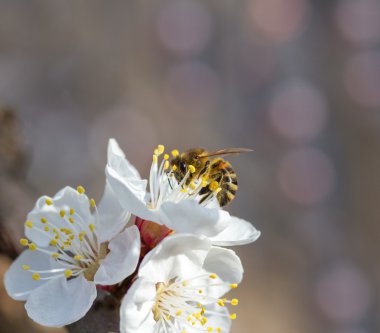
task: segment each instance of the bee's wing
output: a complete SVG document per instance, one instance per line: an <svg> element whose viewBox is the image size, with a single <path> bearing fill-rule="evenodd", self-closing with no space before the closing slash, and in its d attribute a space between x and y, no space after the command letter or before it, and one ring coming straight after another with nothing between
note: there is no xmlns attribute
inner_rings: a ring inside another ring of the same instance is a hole
<svg viewBox="0 0 380 333"><path fill-rule="evenodd" d="M229 148L227 149L223 149L211 152L206 152L199 155L199 157L208 157L220 155L228 155L244 153L253 151L252 149L242 148Z"/></svg>

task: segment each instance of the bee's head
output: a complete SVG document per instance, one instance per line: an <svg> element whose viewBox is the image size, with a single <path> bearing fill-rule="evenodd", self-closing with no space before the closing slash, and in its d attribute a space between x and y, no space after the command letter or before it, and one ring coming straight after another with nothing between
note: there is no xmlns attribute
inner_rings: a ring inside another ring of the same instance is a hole
<svg viewBox="0 0 380 333"><path fill-rule="evenodd" d="M183 155L178 155L171 160L171 162L173 173L177 181L180 182L185 176L187 172L188 166L187 162L186 161L182 156Z"/></svg>

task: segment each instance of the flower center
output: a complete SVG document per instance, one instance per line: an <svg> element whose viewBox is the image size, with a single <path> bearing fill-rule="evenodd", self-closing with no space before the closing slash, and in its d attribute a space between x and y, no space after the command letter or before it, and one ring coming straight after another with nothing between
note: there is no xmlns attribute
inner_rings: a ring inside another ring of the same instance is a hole
<svg viewBox="0 0 380 333"><path fill-rule="evenodd" d="M213 311L210 309L214 304L218 307L224 307L227 303L236 306L239 300L235 299L228 300L227 298L219 299L207 294L208 288L226 286L232 289L236 288L238 284L228 284L221 281L216 274L204 274L187 280L182 280L178 278L173 278L166 283L160 282L156 284L156 301L152 309L154 319L159 327L163 327L164 331L169 331L185 333L187 328L198 329L199 331L214 332L222 332L221 327L212 327L207 324L210 316L229 317L232 319L236 319L235 313L229 315L221 311Z"/></svg>
<svg viewBox="0 0 380 333"><path fill-rule="evenodd" d="M51 221L42 216L39 221L26 221L25 226L30 229L42 234L49 239L49 247L39 247L35 244L24 238L20 239L20 244L29 248L30 251L38 251L55 260L58 264L56 268L47 270L33 270L30 266L26 264L22 266L23 269L32 272L32 280L47 280L64 276L68 279L75 277L81 274L89 281L93 281L96 273L100 265L100 261L105 258L108 250L108 243L98 244L95 225L89 221L85 221L74 209L69 207L61 210L54 206L54 199L46 198L45 204L56 209L58 220ZM81 196L86 192L82 186L78 186L77 190ZM97 211L95 201L91 199L89 204Z"/></svg>

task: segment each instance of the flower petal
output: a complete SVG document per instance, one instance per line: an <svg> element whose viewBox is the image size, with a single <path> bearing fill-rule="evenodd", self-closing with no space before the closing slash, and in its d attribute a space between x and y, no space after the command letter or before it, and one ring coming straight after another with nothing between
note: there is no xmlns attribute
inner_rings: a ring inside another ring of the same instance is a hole
<svg viewBox="0 0 380 333"><path fill-rule="evenodd" d="M223 246L230 246L243 245L251 243L257 240L260 236L261 232L256 229L251 223L242 219L235 217L231 217L228 227L214 237L210 237L210 239L214 245Z"/></svg>
<svg viewBox="0 0 380 333"><path fill-rule="evenodd" d="M72 228L72 226L68 219L72 217L74 221L78 221L85 227L94 222L90 210L90 205L88 197L84 194L81 194L76 190L70 187L66 187L61 190L52 198L45 196L39 198L33 210L28 215L27 220L32 222L33 226L31 228L27 226L25 228L25 234L27 237L38 245L44 247L48 246L51 239L54 238L53 228L58 230L62 228ZM53 204L49 205L45 202L50 199ZM61 217L60 212L65 211L64 217ZM48 231L43 231L46 226L50 227ZM72 214L68 213L73 209Z"/></svg>
<svg viewBox="0 0 380 333"><path fill-rule="evenodd" d="M178 203L166 202L161 205L160 211L161 223L178 232L185 233L190 233L210 237L215 236L227 227L230 217L229 213L223 210L214 208L208 208L201 206L196 200L185 200Z"/></svg>
<svg viewBox="0 0 380 333"><path fill-rule="evenodd" d="M104 193L102 198L97 206L98 214L96 221L98 226L96 226L98 239L100 243L110 240L122 230L128 222L131 214L123 208L121 206L116 196L112 190L108 183L107 183L105 187Z"/></svg>
<svg viewBox="0 0 380 333"><path fill-rule="evenodd" d="M146 333L150 333L154 332L154 327L156 323L153 318L152 308L155 302L156 292L155 283L143 278L138 278L132 285L123 299L120 308L120 329L121 333L138 333L142 332Z"/></svg>
<svg viewBox="0 0 380 333"><path fill-rule="evenodd" d="M31 293L25 305L29 317L41 325L52 327L60 327L74 322L80 319L87 313L96 297L97 293L95 284L88 281L81 275L68 281L64 277L53 279Z"/></svg>
<svg viewBox="0 0 380 333"><path fill-rule="evenodd" d="M124 152L123 152L115 139L111 138L108 143L107 158L107 164L118 173L121 177L126 178L131 178L142 179L138 171L126 158Z"/></svg>
<svg viewBox="0 0 380 333"><path fill-rule="evenodd" d="M140 266L138 275L147 278L154 278L154 281L168 281L172 278L177 277L187 277L196 274L201 268L208 252L210 248L210 243L206 238L187 234L176 234L166 238L160 243L150 252L145 257Z"/></svg>
<svg viewBox="0 0 380 333"><path fill-rule="evenodd" d="M213 273L217 274L218 279L222 280L224 284L239 284L243 278L243 274L244 270L241 262L239 258L233 250L212 246L204 262L203 268L206 272ZM231 289L227 286L222 284L219 288L214 286L208 288L207 294L212 295L217 298L221 297L223 295Z"/></svg>
<svg viewBox="0 0 380 333"><path fill-rule="evenodd" d="M146 206L146 200L145 202L147 181L134 178L124 178L115 170L107 165L106 170L107 181L115 194L118 198L119 202L123 208L135 215L147 220L156 220L155 214L150 211Z"/></svg>
<svg viewBox="0 0 380 333"><path fill-rule="evenodd" d="M94 278L94 283L102 285L112 285L120 282L133 273L137 266L140 254L140 236L138 228L135 226L131 226L111 240L108 246L110 251L102 262Z"/></svg>
<svg viewBox="0 0 380 333"><path fill-rule="evenodd" d="M46 283L44 280L36 281L32 279L32 273L22 269L22 265L28 265L34 270L47 270L51 268L56 268L55 262L47 257L47 255L40 252L25 250L16 259L5 274L4 281L5 288L10 297L16 300L26 300L32 291Z"/></svg>

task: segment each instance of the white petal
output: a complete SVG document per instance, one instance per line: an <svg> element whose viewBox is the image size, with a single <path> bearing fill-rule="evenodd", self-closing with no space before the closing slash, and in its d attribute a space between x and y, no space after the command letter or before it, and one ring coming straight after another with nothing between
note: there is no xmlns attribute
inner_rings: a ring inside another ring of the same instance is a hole
<svg viewBox="0 0 380 333"><path fill-rule="evenodd" d="M138 278L132 285L123 299L120 308L120 329L121 333L153 333L156 322L153 320L152 308L155 302L156 292L155 283L144 278Z"/></svg>
<svg viewBox="0 0 380 333"><path fill-rule="evenodd" d="M121 206L116 196L110 187L108 182L105 187L104 193L102 198L97 206L98 214L99 214L96 219L97 225L96 227L98 239L100 243L110 240L122 230L128 222L131 214L123 208Z"/></svg>
<svg viewBox="0 0 380 333"><path fill-rule="evenodd" d="M108 246L110 251L102 262L94 278L94 283L102 285L111 285L119 283L134 272L138 264L140 253L140 236L138 228L135 226L131 226L111 240Z"/></svg>
<svg viewBox="0 0 380 333"><path fill-rule="evenodd" d="M156 282L165 282L175 277L187 277L192 276L198 272L201 269L206 256L210 248L210 242L205 238L197 236L185 234L176 234L166 238L156 247L146 255L139 268L139 276L154 278Z"/></svg>
<svg viewBox="0 0 380 333"><path fill-rule="evenodd" d="M95 284L87 281L82 275L68 281L63 277L51 280L33 292L28 299L25 307L30 318L42 325L52 327L60 327L74 322L80 319L87 313L96 297L97 293Z"/></svg>
<svg viewBox="0 0 380 333"><path fill-rule="evenodd" d="M203 269L210 273L214 273L218 275L218 279L222 280L225 284L239 284L243 277L243 272L244 272L242 264L239 258L234 251L228 249L212 246L204 262ZM218 298L225 294L230 288L226 286L222 286L218 287L212 286L214 287L209 287L206 293Z"/></svg>
<svg viewBox="0 0 380 333"><path fill-rule="evenodd" d="M168 202L162 204L160 210L161 222L177 232L197 234L198 235L204 235L208 237L215 236L227 227L230 217L229 213L220 209L202 207L196 200L185 200L178 203Z"/></svg>
<svg viewBox="0 0 380 333"><path fill-rule="evenodd" d="M35 207L28 215L27 219L33 223L33 228L25 227L25 234L27 237L38 245L43 247L48 246L51 239L55 236L52 231L53 228L59 229L64 228L72 228L71 224L68 220L70 209L74 209L74 215L70 216L76 221L80 221L84 228L94 221L90 211L90 205L88 197L84 194L80 194L74 189L70 187L66 187L59 191L52 199L54 205L47 205L45 200L49 198L45 196L38 199ZM64 210L66 213L64 219L60 215L60 210ZM43 228L48 225L50 229L47 233ZM48 224L41 223L41 219L46 219Z"/></svg>
<svg viewBox="0 0 380 333"><path fill-rule="evenodd" d="M214 245L223 246L228 246L243 245L251 243L257 240L260 236L261 232L254 228L254 226L249 222L239 218L235 217L231 217L228 227L214 237L210 237L210 239Z"/></svg>
<svg viewBox="0 0 380 333"><path fill-rule="evenodd" d="M40 280L39 282L32 279L32 273L22 269L22 265L28 265L34 270L47 270L53 268L57 268L53 261L49 259L47 255L40 252L25 250L16 259L5 274L4 279L4 285L9 296L16 300L26 300L31 292L42 285L47 281Z"/></svg>
<svg viewBox="0 0 380 333"><path fill-rule="evenodd" d="M146 199L146 190L147 182L146 180L132 179L128 179L124 178L113 169L108 166L107 165L106 170L107 181L115 194L118 198L119 202L123 208L135 215L147 220L156 220L155 214L150 211L146 206L145 197Z"/></svg>
<svg viewBox="0 0 380 333"><path fill-rule="evenodd" d="M107 160L107 164L113 169L120 174L121 177L126 178L132 178L141 179L140 175L136 168L125 158L125 154L123 152L115 139L111 138L108 143Z"/></svg>

